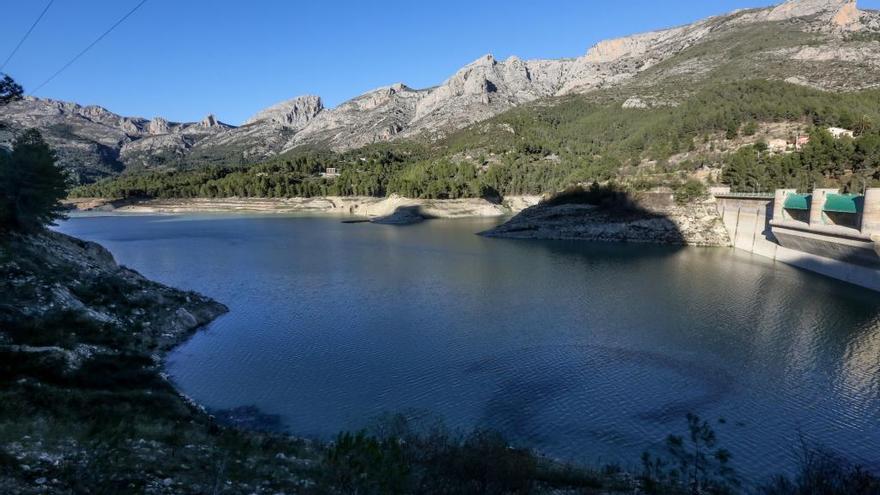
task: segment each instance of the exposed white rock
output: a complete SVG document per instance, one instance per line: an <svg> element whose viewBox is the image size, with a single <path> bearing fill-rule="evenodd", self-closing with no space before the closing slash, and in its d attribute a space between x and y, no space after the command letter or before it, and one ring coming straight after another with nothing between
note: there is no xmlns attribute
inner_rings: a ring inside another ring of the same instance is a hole
<svg viewBox="0 0 880 495"><path fill-rule="evenodd" d="M167 134L170 132L170 129L168 121L161 117L157 117L151 121L148 126L148 133L152 135Z"/></svg>
<svg viewBox="0 0 880 495"><path fill-rule="evenodd" d="M274 122L291 128L298 129L302 128L324 109L321 98L317 96L301 96L277 104L267 108L259 112L246 121L245 125L266 121Z"/></svg>
<svg viewBox="0 0 880 495"><path fill-rule="evenodd" d="M289 149L298 145L315 143L326 144L335 149L347 149L385 140L397 135L401 130L409 127L415 113L416 104L427 92L414 90L402 84L396 84L374 90L344 103L333 109L322 111L291 139L285 142L283 149Z"/></svg>
<svg viewBox="0 0 880 495"><path fill-rule="evenodd" d="M634 96L629 98L622 104L622 108L627 109L646 109L651 107L644 99Z"/></svg>
<svg viewBox="0 0 880 495"><path fill-rule="evenodd" d="M801 17L818 16L832 20L838 25L845 25L858 19L857 0L789 0L784 3L770 10L766 17L767 20L774 21L784 20Z"/></svg>
<svg viewBox="0 0 880 495"><path fill-rule="evenodd" d="M677 106L676 102L669 101L647 96L633 96L625 100L621 107L624 109L646 109L662 107L672 107Z"/></svg>

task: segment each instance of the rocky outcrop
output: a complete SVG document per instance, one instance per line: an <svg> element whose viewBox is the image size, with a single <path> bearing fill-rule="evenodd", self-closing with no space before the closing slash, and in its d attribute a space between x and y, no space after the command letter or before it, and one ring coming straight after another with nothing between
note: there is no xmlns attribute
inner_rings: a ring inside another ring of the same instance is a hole
<svg viewBox="0 0 880 495"><path fill-rule="evenodd" d="M816 16L825 21L831 21L838 26L845 26L855 21L859 16L856 0L789 0L770 10L765 17L767 21L778 21L805 17Z"/></svg>
<svg viewBox="0 0 880 495"><path fill-rule="evenodd" d="M409 128L416 111L416 105L425 96L425 91L417 91L399 83L369 92L346 102L333 109L323 111L310 121L308 125L284 143L283 149L287 150L306 144L324 145L337 150L354 148L377 142L389 140L399 135L401 130Z"/></svg>
<svg viewBox="0 0 880 495"><path fill-rule="evenodd" d="M227 311L226 307L196 293L179 291L148 280L136 272L118 265L108 251L98 244L79 240L59 233L46 232L41 234L11 237L0 244L2 255L0 293L4 294L6 303L0 311L0 333L17 345L12 351L58 355L66 362L81 363L82 345L86 345L92 354L113 353L116 349L104 346L101 332L120 332L132 341L142 342L144 350L169 349L189 336L191 332ZM25 335L20 335L14 330L25 321L54 321L59 318L69 321L78 321L80 343L68 349L63 344L47 347Z"/></svg>
<svg viewBox="0 0 880 495"><path fill-rule="evenodd" d="M701 246L729 246L730 242L726 230L713 205L700 202L683 205L675 204L670 194L640 196L627 204L597 206L585 204L540 204L526 209L507 222L482 234L489 237L524 239L576 240L610 242L622 242Z"/></svg>
<svg viewBox="0 0 880 495"><path fill-rule="evenodd" d="M213 114L208 114L199 124L204 128L214 128L223 127L227 128L231 127L219 121Z"/></svg>
<svg viewBox="0 0 880 495"><path fill-rule="evenodd" d="M322 99L317 96L301 96L277 104L267 108L259 112L246 121L245 125L255 124L262 122L273 122L294 129L301 129L320 113L324 109Z"/></svg>
<svg viewBox="0 0 880 495"><path fill-rule="evenodd" d="M170 127L168 121L163 118L158 117L149 122L147 130L150 135L168 134L170 131Z"/></svg>

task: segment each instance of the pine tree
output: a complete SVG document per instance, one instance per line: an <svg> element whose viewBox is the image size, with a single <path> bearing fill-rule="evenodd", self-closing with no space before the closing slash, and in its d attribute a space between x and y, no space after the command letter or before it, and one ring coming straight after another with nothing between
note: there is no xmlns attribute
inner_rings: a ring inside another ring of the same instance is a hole
<svg viewBox="0 0 880 495"><path fill-rule="evenodd" d="M2 77L0 80L0 107L12 101L20 99L23 95L23 88L18 84L9 76L1 73Z"/></svg>
<svg viewBox="0 0 880 495"><path fill-rule="evenodd" d="M63 217L63 208L59 201L67 195L67 180L65 174L56 164L56 157L37 130L31 129L23 132L14 142L12 154L0 153L0 230L34 231Z"/></svg>

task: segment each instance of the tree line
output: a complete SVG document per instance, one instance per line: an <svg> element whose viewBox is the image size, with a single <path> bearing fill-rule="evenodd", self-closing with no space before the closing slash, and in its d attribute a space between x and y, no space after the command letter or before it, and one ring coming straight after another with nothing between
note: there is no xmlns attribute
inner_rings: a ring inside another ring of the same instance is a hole
<svg viewBox="0 0 880 495"><path fill-rule="evenodd" d="M735 192L771 191L778 188L795 188L802 191L808 191L821 186L839 187L848 192L861 193L867 187L880 184L880 131L864 132L855 138L846 137L834 138L825 128L814 128L809 134L810 140L799 153L772 153L765 143L760 142L740 149L726 158L721 179Z"/></svg>

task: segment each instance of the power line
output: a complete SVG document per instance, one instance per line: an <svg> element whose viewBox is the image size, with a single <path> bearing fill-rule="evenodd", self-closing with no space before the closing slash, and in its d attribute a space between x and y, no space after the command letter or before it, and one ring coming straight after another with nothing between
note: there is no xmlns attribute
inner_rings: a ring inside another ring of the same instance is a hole
<svg viewBox="0 0 880 495"><path fill-rule="evenodd" d="M117 27L142 6L148 0L143 0L139 3L90 44L41 84L37 86L34 90L30 91L28 95L32 95L48 84L68 68Z"/></svg>
<svg viewBox="0 0 880 495"><path fill-rule="evenodd" d="M0 72L1 72L23 44L27 39L34 29L44 16L54 2L54 0L50 0L46 6L21 39L0 67Z"/></svg>

